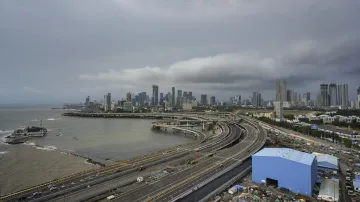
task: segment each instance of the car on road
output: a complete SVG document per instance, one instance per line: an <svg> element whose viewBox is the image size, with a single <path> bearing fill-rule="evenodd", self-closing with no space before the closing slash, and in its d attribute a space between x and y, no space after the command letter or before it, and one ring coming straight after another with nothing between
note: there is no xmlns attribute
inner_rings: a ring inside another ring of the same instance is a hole
<svg viewBox="0 0 360 202"><path fill-rule="evenodd" d="M56 187L52 187L51 186L50 191L56 190L58 188Z"/></svg>
<svg viewBox="0 0 360 202"><path fill-rule="evenodd" d="M37 192L33 193L33 196L38 196L42 194L41 192Z"/></svg>

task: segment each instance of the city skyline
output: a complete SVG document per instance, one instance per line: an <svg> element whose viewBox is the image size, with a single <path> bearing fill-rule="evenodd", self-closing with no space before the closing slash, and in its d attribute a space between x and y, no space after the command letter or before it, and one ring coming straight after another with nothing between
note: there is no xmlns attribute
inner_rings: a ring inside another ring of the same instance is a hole
<svg viewBox="0 0 360 202"><path fill-rule="evenodd" d="M354 1L322 1L316 2L309 0L291 2L284 0L277 0L269 2L257 1L169 1L165 9L162 1L157 0L147 3L136 1L89 1L27 2L5 0L0 2L0 22L4 28L1 33L0 62L2 69L0 76L0 104L9 103L52 103L77 102L88 95L101 98L104 93L111 92L114 97L122 97L128 92L151 92L146 86L156 83L163 93L172 92L171 87L174 86L179 89L191 89L194 95L198 96L203 92L224 99L239 93L248 98L254 92L259 92L266 99L275 99L273 91L276 79L283 79L298 92L311 92L314 97L318 91L319 82L329 83L334 82L348 84L350 100L354 100L360 74L359 67L360 31L358 24L360 4Z"/></svg>

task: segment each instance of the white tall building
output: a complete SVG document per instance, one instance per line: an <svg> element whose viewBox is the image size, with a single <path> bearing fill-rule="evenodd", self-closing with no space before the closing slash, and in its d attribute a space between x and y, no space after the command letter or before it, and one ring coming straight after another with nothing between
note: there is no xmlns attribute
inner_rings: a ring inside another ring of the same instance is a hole
<svg viewBox="0 0 360 202"><path fill-rule="evenodd" d="M280 80L276 80L276 101L287 101L287 82L285 80L281 81Z"/></svg>
<svg viewBox="0 0 360 202"><path fill-rule="evenodd" d="M274 102L274 107L276 118L283 118L283 103L281 102Z"/></svg>
<svg viewBox="0 0 360 202"><path fill-rule="evenodd" d="M186 100L182 103L182 106L183 110L188 111L192 110L192 103L190 101Z"/></svg>
<svg viewBox="0 0 360 202"><path fill-rule="evenodd" d="M349 104L348 87L347 83L342 85L338 85L338 97L339 105L342 106L347 107Z"/></svg>

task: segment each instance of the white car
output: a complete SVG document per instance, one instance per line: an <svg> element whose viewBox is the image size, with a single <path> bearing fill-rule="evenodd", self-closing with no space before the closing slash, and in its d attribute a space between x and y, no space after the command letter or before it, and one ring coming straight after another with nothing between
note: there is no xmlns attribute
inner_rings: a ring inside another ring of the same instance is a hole
<svg viewBox="0 0 360 202"><path fill-rule="evenodd" d="M56 190L54 189L58 189L55 187L51 187L50 190L51 191Z"/></svg>

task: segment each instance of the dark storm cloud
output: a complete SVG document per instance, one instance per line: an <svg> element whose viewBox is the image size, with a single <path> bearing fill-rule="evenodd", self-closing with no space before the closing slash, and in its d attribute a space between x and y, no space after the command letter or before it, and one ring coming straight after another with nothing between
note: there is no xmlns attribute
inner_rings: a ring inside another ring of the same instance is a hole
<svg viewBox="0 0 360 202"><path fill-rule="evenodd" d="M279 78L287 78L294 88L304 87L304 83L317 88L319 82L333 80L343 83L354 83L359 72L358 67L359 42L354 36L359 36L360 3L356 1L315 1L311 0L293 1L282 0L266 1L233 1L229 0L191 1L160 0L140 1L115 0L109 1L82 0L78 1L67 0L57 1L22 1L2 0L0 4L0 83L1 102L10 102L15 99L19 100L80 101L87 94L100 98L109 91L124 97L126 92L150 91L151 84L157 83L165 93L172 86L187 88L193 92L220 91L230 94L241 92L248 93L254 90L259 91L273 90L273 81ZM273 97L273 92L268 91L269 98Z"/></svg>

